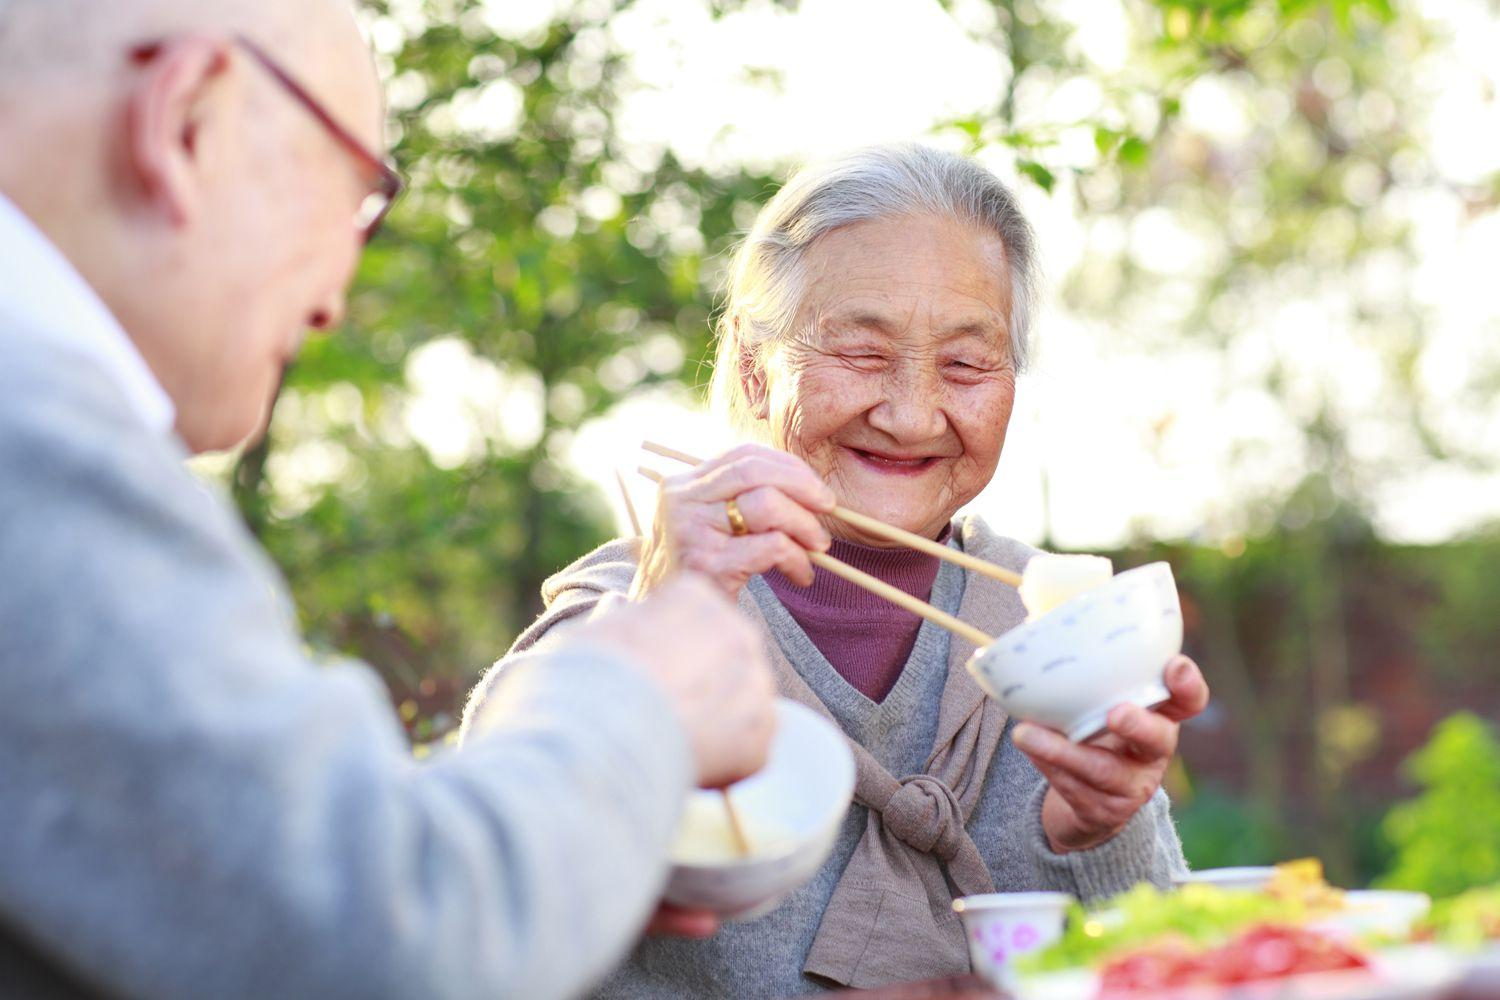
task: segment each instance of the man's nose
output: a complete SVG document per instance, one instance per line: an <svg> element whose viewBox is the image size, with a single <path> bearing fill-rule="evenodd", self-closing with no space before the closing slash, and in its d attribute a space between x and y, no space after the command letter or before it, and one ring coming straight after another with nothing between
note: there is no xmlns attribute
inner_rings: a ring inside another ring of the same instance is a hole
<svg viewBox="0 0 1500 1000"><path fill-rule="evenodd" d="M319 331L326 331L341 325L344 320L346 312L346 301L342 292L330 296L324 301L315 305L308 315L307 320L308 326Z"/></svg>

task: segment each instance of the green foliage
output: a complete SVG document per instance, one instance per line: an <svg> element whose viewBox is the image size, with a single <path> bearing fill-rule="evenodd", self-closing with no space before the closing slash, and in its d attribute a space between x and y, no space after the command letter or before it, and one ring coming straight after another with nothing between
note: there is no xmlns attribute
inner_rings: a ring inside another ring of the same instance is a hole
<svg viewBox="0 0 1500 1000"><path fill-rule="evenodd" d="M1050 193L1056 182L1056 177L1049 169L1034 161L1022 159L1018 161L1017 168L1019 172L1034 182L1038 187Z"/></svg>
<svg viewBox="0 0 1500 1000"><path fill-rule="evenodd" d="M1500 539L1489 535L1470 538L1460 545L1411 551L1406 558L1412 576L1432 597L1419 619L1419 638L1432 670L1451 680L1484 686L1494 684L1500 676L1500 665L1495 656L1495 608L1500 607L1500 575L1494 572L1500 560Z"/></svg>
<svg viewBox="0 0 1500 1000"><path fill-rule="evenodd" d="M1295 849L1286 843L1285 830L1265 807L1232 795L1219 788L1210 787L1199 791L1187 799L1174 801L1173 812L1189 866L1194 870L1224 867L1266 865L1282 859Z"/></svg>
<svg viewBox="0 0 1500 1000"><path fill-rule="evenodd" d="M1391 764L1426 736L1433 717L1466 704L1492 713L1500 678L1493 650L1500 647L1500 622L1475 591L1460 609L1447 606L1453 595L1479 586L1489 543L1470 542L1410 549L1390 547L1354 530L1339 538L1336 519L1304 530L1224 543L1222 549L1198 545L1157 545L1116 558L1122 567L1162 558L1171 562L1183 596L1190 654L1202 665L1215 697L1211 720L1185 730L1185 759L1192 774L1217 777L1191 796L1175 792L1174 808L1190 860L1196 866L1257 863L1304 855L1320 855L1336 884L1360 887L1389 868L1395 847L1380 825L1394 793Z"/></svg>
<svg viewBox="0 0 1500 1000"><path fill-rule="evenodd" d="M1444 898L1481 884L1500 881L1500 740L1491 724L1470 713L1459 713L1443 721L1435 730L1428 744L1409 759L1406 770L1423 789L1416 798L1392 808L1383 827L1395 850L1395 864L1380 883L1391 888L1417 889Z"/></svg>
<svg viewBox="0 0 1500 1000"><path fill-rule="evenodd" d="M1327 16L1344 32L1355 28L1360 17L1377 24L1388 22L1396 16L1389 0L1270 0L1154 0L1163 20L1163 35L1170 43L1196 39L1220 44L1234 41L1243 21L1257 17L1270 17L1282 24L1288 24L1300 18Z"/></svg>
<svg viewBox="0 0 1500 1000"><path fill-rule="evenodd" d="M291 375L267 446L245 455L233 477L243 514L287 574L314 646L363 658L381 670L417 739L441 738L476 673L500 655L537 609L541 581L611 533L604 506L569 470L569 446L580 427L644 385L700 383L721 254L774 187L772 172L755 167L697 168L629 142L618 122L631 71L609 26L631 0L560 3L550 24L516 36L492 28L490 0L367 0L390 92L396 155L412 186L363 262L346 330L311 343ZM1072 273L1055 275L1067 311L1103 324L1133 348L1230 347L1258 337L1248 318L1342 280L1376 256L1410 266L1409 237L1380 203L1420 161L1419 94L1407 70L1428 39L1418 19L1382 0L1126 0L1134 44L1119 72L1090 65L1056 6L1036 0L993 0L993 20L962 20L1011 70L991 109L944 126L969 150L1010 156L1008 174L1056 198L1076 199L1089 254ZM1264 442L1234 446L1227 458L1223 508L1203 530L1213 540L1239 530L1247 543L1168 548L1191 604L1192 638L1246 764L1243 801L1209 790L1179 810L1191 860L1200 867L1317 852L1347 881L1368 872L1361 817L1343 803L1345 782L1389 738L1352 691L1351 624L1421 609L1421 660L1444 683L1494 684L1496 629L1488 552L1463 560L1447 550L1408 564L1421 592L1368 592L1390 567L1369 545L1368 498L1388 466L1351 456L1348 416L1325 387L1296 369L1296 352L1251 343L1265 367L1224 384L1278 401L1304 474L1294 486L1262 484L1252 471L1271 460ZM1387 406L1393 441L1416 435L1428 453L1464 453L1428 427L1429 410L1413 383L1423 315L1403 296L1382 288L1351 303L1348 316L1396 387ZM467 445L447 454L413 429L429 396L414 369L429 352L455 346L507 391L470 400ZM1195 276L1164 281L1136 240L1122 238L1147 211L1210 239ZM1182 108L1206 82L1247 112L1249 131L1237 139L1197 133ZM1099 107L1076 120L1053 120L1047 102L1074 80L1100 92ZM743 0L702 0L716 18L742 8Z"/></svg>
<svg viewBox="0 0 1500 1000"><path fill-rule="evenodd" d="M1025 965L1038 970L1052 970L1095 965L1166 936L1180 937L1201 945L1214 945L1246 928L1260 923L1295 922L1305 917L1306 905L1300 900L1193 884L1171 893L1143 883L1103 903L1111 912L1109 920L1089 918L1086 911L1075 903L1070 911L1068 925L1059 941L1027 960Z"/></svg>
<svg viewBox="0 0 1500 1000"><path fill-rule="evenodd" d="M378 37L400 41L381 61L390 89L396 155L411 187L364 258L344 331L311 342L288 379L267 446L245 455L235 473L236 494L247 520L287 574L313 643L375 664L403 704L414 697L413 734L442 735L468 682L499 655L539 609L542 580L612 534L606 506L567 469L567 450L577 429L633 391L658 382L693 380L708 343L715 281L705 264L726 248L770 183L753 171L708 172L684 167L668 152L625 146L616 130L624 57L596 14L564 5L553 22L524 37L505 37L489 26L482 0L446 0L419 5L372 0L364 6ZM412 367L429 347L474 369L481 383L462 411L454 449L436 448L419 430L422 412L461 388L419 385Z"/></svg>
<svg viewBox="0 0 1500 1000"><path fill-rule="evenodd" d="M1428 916L1422 920L1421 927L1432 934L1433 939L1451 947L1466 950L1477 950L1487 947L1500 940L1500 883L1493 885L1474 888L1459 895L1437 901Z"/></svg>

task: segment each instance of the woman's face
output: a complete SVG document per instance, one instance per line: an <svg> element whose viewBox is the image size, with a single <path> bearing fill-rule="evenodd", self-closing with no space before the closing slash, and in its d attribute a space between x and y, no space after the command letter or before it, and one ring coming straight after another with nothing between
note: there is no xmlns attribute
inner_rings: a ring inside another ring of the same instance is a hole
<svg viewBox="0 0 1500 1000"><path fill-rule="evenodd" d="M790 340L776 346L745 384L754 413L767 423L775 444L803 458L832 486L846 506L928 537L937 537L958 509L981 491L996 471L1014 401L1015 369L1009 346L1010 289L1004 249L998 236L946 217L920 216L856 223L818 239L806 254L807 284ZM828 524L835 535L873 544L839 522Z"/></svg>

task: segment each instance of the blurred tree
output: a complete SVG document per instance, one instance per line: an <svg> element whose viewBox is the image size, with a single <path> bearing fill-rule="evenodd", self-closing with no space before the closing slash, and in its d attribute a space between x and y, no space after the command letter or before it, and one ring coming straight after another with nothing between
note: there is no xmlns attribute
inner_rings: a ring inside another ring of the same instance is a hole
<svg viewBox="0 0 1500 1000"><path fill-rule="evenodd" d="M1085 253L1060 281L1060 307L1107 330L1099 350L1133 354L1201 349L1223 420L1222 502L1196 540L1244 550L1243 537L1286 532L1236 562L1208 549L1191 558L1205 619L1204 663L1246 742L1254 813L1285 818L1298 800L1311 810L1312 843L1336 878L1350 880L1356 872L1356 812L1341 790L1350 771L1378 750L1385 730L1351 694L1350 583L1366 556L1383 484L1426 463L1457 460L1484 465L1451 419L1455 403L1419 378L1429 328L1408 276L1416 270L1412 204L1423 191L1447 185L1427 156L1419 129L1431 99L1416 70L1435 38L1419 15L1381 0L1130 0L1120 5L1120 58L1102 67L1076 32L1059 24L1054 6L1034 0L997 0L976 32L1008 54L1013 76L991 114L955 123L977 152L996 156L1058 198L1073 199L1084 228ZM1184 423L1164 399L1157 449L1170 455L1174 428ZM1466 193L1483 210L1494 185ZM1275 631L1262 635L1268 602L1276 608ZM974 6L951 0L956 16ZM1308 776L1310 795L1293 791ZM1148 517L1141 541L1155 533Z"/></svg>
<svg viewBox="0 0 1500 1000"><path fill-rule="evenodd" d="M1189 864L1193 869L1263 865L1286 857L1297 850L1296 846L1284 842L1285 832L1277 817L1263 815L1241 798L1213 786L1174 803L1173 813Z"/></svg>
<svg viewBox="0 0 1500 1000"><path fill-rule="evenodd" d="M311 342L289 377L267 444L243 457L234 473L235 492L248 521L287 573L314 644L359 655L391 682L418 739L443 732L463 691L538 609L542 579L613 533L606 509L560 462L574 429L643 384L691 377L707 343L712 281L704 262L724 247L767 188L767 179L738 171L718 176L684 168L669 152L622 143L615 120L629 71L609 24L626 2L562 4L556 16L515 34L501 31L496 5L476 0L419 3L373 0L365 5L389 90L398 158L412 186L363 262L345 331Z"/></svg>
<svg viewBox="0 0 1500 1000"><path fill-rule="evenodd" d="M1063 310L1106 326L1120 353L1199 346L1214 360L1224 428L1223 503L1193 541L1167 549L1198 614L1194 641L1245 759L1255 844L1235 846L1210 794L1187 827L1201 832L1200 859L1229 858L1284 843L1323 854L1336 878L1359 871L1359 808L1343 792L1348 779L1394 736L1355 689L1357 625L1415 601L1423 609L1423 655L1444 672L1495 676L1490 559L1437 556L1404 564L1419 591L1369 591L1368 580L1391 575L1370 528L1382 482L1403 462L1486 459L1433 415L1441 400L1418 380L1425 320L1402 280L1412 266L1410 195L1437 178L1414 128L1428 96L1410 74L1433 40L1421 20L1380 0L1123 0L1120 59L1101 67L1074 30L1078 10L1039 0L944 0L956 21L1003 55L1011 70L991 112L942 126L1000 169L1080 208L1087 251L1059 280ZM535 612L540 580L612 533L604 505L561 462L576 429L643 384L700 381L719 254L774 186L757 168L698 169L630 139L620 109L637 81L614 26L630 0L564 0L535 7L482 0L368 0L365 7L391 97L397 155L413 187L364 261L347 330L313 342L290 377L266 446L241 457L233 482L246 517L287 573L314 645L371 661L391 684L417 739L443 734L469 684ZM1322 341L1351 349L1366 376L1355 393L1329 371ZM1177 421L1165 399L1159 444L1169 454ZM744 6L737 0L687 0L722 15ZM1466 191L1478 211L1494 201L1494 189ZM1294 822L1315 836L1278 835Z"/></svg>

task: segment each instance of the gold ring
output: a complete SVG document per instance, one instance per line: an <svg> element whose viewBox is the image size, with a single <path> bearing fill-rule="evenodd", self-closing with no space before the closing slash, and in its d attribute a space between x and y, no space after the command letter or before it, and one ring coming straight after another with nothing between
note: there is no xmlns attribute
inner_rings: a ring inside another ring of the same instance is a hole
<svg viewBox="0 0 1500 1000"><path fill-rule="evenodd" d="M747 523L737 504L736 499L731 498L726 503L726 513L731 535L737 537L746 535L750 532Z"/></svg>

